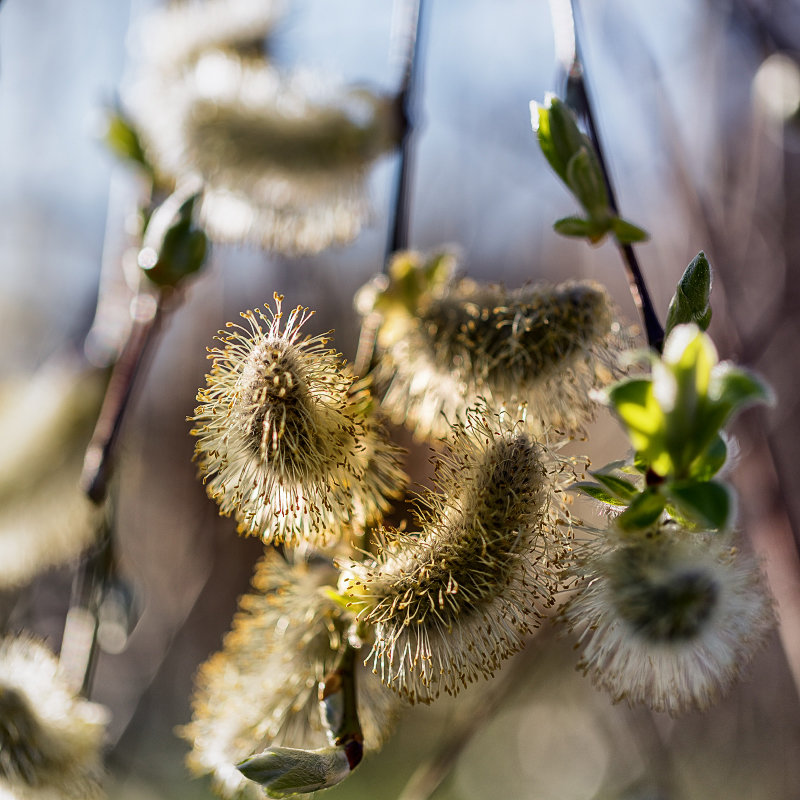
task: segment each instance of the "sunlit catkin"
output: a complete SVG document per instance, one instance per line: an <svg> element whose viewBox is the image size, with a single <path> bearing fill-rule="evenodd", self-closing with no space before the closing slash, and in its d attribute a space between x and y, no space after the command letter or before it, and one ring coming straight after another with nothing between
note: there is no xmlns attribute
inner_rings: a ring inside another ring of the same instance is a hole
<svg viewBox="0 0 800 800"><path fill-rule="evenodd" d="M598 686L609 692L613 698L675 714L708 708L739 676L763 642L774 622L771 601L754 559L736 549L727 535L689 532L672 523L661 527L652 537L630 542L596 546L585 562L586 584L565 609L565 618L578 635L583 651L580 666Z"/></svg>
<svg viewBox="0 0 800 800"><path fill-rule="evenodd" d="M257 800L265 795L259 785L245 779L235 764L269 746L320 747L327 743L319 712L318 684L335 664L350 622L340 607L330 599L324 588L336 582L337 571L324 562L287 564L275 551L269 551L258 565L253 583L254 591L240 599L240 609L221 650L199 668L193 700L193 720L180 733L193 744L188 763L197 774L209 774L221 795L239 800ZM367 750L378 749L391 732L398 701L371 673L361 668L356 680L360 718Z"/></svg>
<svg viewBox="0 0 800 800"><path fill-rule="evenodd" d="M296 544L303 540L322 545L339 535L343 527L362 524L380 515L388 493L398 493L393 481L403 482L395 448L382 441L382 431L367 415L369 410L364 388L355 387L339 353L327 348L328 336L301 337L301 328L311 314L300 306L291 311L284 323L280 296L276 295L276 310L242 312L248 327L232 324L217 337L222 346L209 350L213 365L205 388L199 391L193 434L197 437L196 458L210 496L218 502L222 514L236 516L241 532L260 536L266 543L275 540Z"/></svg>
<svg viewBox="0 0 800 800"><path fill-rule="evenodd" d="M479 284L472 280L439 280L406 303L391 302L401 295L412 269L424 274L429 264L415 253L396 256L412 264L384 288L361 293L360 300L369 300L365 312L379 316L379 379L388 385L383 405L394 421L407 423L419 438L438 438L446 435L448 424L463 418L465 410L481 398L494 407L527 407L527 423L536 433L552 427L566 433L579 433L594 414L592 391L609 382L618 369L615 356L620 331L608 293L598 284L588 281L562 283L556 286L533 285L510 291L499 285Z"/></svg>
<svg viewBox="0 0 800 800"><path fill-rule="evenodd" d="M189 0L179 0L166 6L160 6L144 16L134 28L131 38L133 55L143 60L146 67L166 73L171 70L179 70L190 65L204 53L216 50L235 52L263 47L265 39L283 15L286 3L282 0L204 0L200 3Z"/></svg>
<svg viewBox="0 0 800 800"><path fill-rule="evenodd" d="M101 786L102 771L101 752L107 719L106 708L78 697L65 683L58 673L57 661L47 647L31 637L7 638L0 640L0 796L28 800L56 797L66 800L98 800L105 796Z"/></svg>
<svg viewBox="0 0 800 800"><path fill-rule="evenodd" d="M438 493L429 493L420 499L418 511L422 529L418 535L389 534L381 555L375 562L350 565L342 580L342 590L362 624L374 626L374 645L369 660L383 681L410 702L430 702L443 691L455 693L479 676L491 676L502 660L522 648L526 636L537 624L541 611L552 604L556 581L555 568L568 539L569 527L560 498L562 477L572 469L564 462L558 462L519 425L506 424L495 418L470 412L467 425L458 427L449 453L437 466Z"/></svg>
<svg viewBox="0 0 800 800"><path fill-rule="evenodd" d="M293 254L319 251L331 245L351 241L359 232L368 212L364 180L375 159L395 146L398 136L398 120L393 100L363 88L343 86L309 72L284 74L263 61L211 50L179 75L145 72L127 95L126 107L140 133L148 157L164 182L177 182L189 176L199 176L204 186L200 216L210 237L226 241L250 241L270 249Z"/></svg>

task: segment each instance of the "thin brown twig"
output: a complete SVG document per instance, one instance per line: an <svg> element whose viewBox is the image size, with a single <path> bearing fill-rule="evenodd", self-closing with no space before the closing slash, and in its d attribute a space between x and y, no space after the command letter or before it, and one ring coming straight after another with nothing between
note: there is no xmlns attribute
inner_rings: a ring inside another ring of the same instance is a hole
<svg viewBox="0 0 800 800"><path fill-rule="evenodd" d="M80 486L90 500L98 506L108 505L108 492L114 468L115 456L123 424L141 369L158 330L161 317L163 293L151 294L140 292L133 304L133 322L119 357L113 367L96 425L86 452ZM75 578L69 612L62 639L61 658L63 669L85 697L90 695L97 662L99 615L108 583L116 567L111 517L113 510L109 506L94 546L84 555Z"/></svg>
<svg viewBox="0 0 800 800"><path fill-rule="evenodd" d="M99 416L91 439L87 448L80 485L92 502L100 506L107 497L109 482L113 469L114 457L124 417L136 382L136 378L160 322L162 294L156 294L154 301L151 295L140 295L136 306L140 311L136 314L127 340L118 360L114 365Z"/></svg>
<svg viewBox="0 0 800 800"><path fill-rule="evenodd" d="M424 0L406 0L407 9L403 9L402 17L395 32L398 39L405 38L402 75L396 96L395 103L401 134L397 177L389 215L389 230L383 264L383 271L387 269L392 254L408 247L411 204L411 182L415 149L415 133L418 123L418 104L421 87L422 47L423 36L421 30L424 11ZM370 314L363 320L354 363L354 373L359 376L366 375L371 369L378 329L378 319ZM400 0L396 0L396 14L400 14L401 5Z"/></svg>

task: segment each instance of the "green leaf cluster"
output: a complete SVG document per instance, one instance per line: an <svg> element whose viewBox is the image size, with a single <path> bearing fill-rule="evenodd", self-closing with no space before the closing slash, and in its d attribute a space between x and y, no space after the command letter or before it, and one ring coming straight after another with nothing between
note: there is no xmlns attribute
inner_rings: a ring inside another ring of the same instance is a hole
<svg viewBox="0 0 800 800"><path fill-rule="evenodd" d="M161 287L175 287L184 279L200 269L205 261L208 249L208 241L205 232L194 223L193 216L199 194L195 193L184 199L177 193L170 196L152 215L147 226L144 245L139 255L139 264L151 281Z"/></svg>
<svg viewBox="0 0 800 800"><path fill-rule="evenodd" d="M644 230L621 218L612 211L609 195L601 165L591 141L579 130L575 117L568 106L552 95L548 95L544 105L531 102L531 119L542 151L550 165L581 205L586 213L586 217L571 216L555 221L554 230L562 235L587 239L594 243L601 241L607 234L612 234L621 245L647 240L648 236Z"/></svg>
<svg viewBox="0 0 800 800"><path fill-rule="evenodd" d="M750 405L771 400L769 390L754 374L729 363L720 363L712 341L695 323L674 325L666 341L663 356L653 360L651 376L627 379L614 385L608 392L609 404L625 428L635 453L633 465L625 468L635 476L633 481L606 470L594 474L596 481L578 484L577 488L608 505L625 508L617 520L617 527L624 532L644 530L658 522L664 512L685 525L720 531L729 525L733 515L733 492L727 484L714 479L726 460L727 447L721 430L737 412ZM699 307L689 291L690 301L680 313Z"/></svg>

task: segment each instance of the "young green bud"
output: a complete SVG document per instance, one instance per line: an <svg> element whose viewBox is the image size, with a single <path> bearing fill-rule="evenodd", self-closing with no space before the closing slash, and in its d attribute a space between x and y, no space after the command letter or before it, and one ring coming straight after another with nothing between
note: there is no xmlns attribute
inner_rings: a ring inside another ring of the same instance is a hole
<svg viewBox="0 0 800 800"><path fill-rule="evenodd" d="M678 285L675 293L670 303L665 329L666 337L679 324L696 323L701 330L706 330L710 324L712 313L710 298L712 277L711 268L705 254L701 251L687 267Z"/></svg>
<svg viewBox="0 0 800 800"><path fill-rule="evenodd" d="M241 762L237 767L244 776L260 784L269 798L282 798L299 794L305 794L332 787L346 778L352 769L347 748L334 746L315 750L307 750L283 747L272 747Z"/></svg>
<svg viewBox="0 0 800 800"><path fill-rule="evenodd" d="M205 262L208 242L205 232L194 224L193 217L199 194L193 193L186 197L184 192L175 192L153 213L146 230L144 245L138 256L139 265L151 281L160 286L176 287L183 279L200 269Z"/></svg>

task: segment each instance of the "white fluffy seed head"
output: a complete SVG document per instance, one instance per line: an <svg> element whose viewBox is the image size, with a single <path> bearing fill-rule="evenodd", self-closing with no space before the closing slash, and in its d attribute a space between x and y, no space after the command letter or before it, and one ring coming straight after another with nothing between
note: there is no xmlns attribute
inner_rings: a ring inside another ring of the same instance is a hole
<svg viewBox="0 0 800 800"><path fill-rule="evenodd" d="M586 561L587 582L565 608L565 619L579 636L583 651L580 667L616 699L676 715L691 710L705 710L727 690L760 647L774 622L772 604L756 562L733 546L730 536L690 532L668 523L651 538L600 546Z"/></svg>
<svg viewBox="0 0 800 800"><path fill-rule="evenodd" d="M258 800L264 796L259 785L245 779L234 765L269 746L320 747L328 743L319 715L318 684L336 664L350 621L324 590L335 582L338 573L325 562L287 564L275 551L268 551L258 565L253 582L253 592L241 598L231 632L226 635L222 649L201 666L196 677L192 722L180 731L193 747L188 763L196 774L209 774L221 795L238 800ZM360 720L367 750L378 750L391 732L398 707L398 699L363 668L356 677Z"/></svg>
<svg viewBox="0 0 800 800"><path fill-rule="evenodd" d="M300 329L311 314L298 306L283 323L280 297L276 295L276 310L242 312L248 327L229 324L229 330L217 336L223 346L209 350L214 365L207 378L207 387L199 391L193 434L198 438L195 455L209 495L219 503L221 513L236 516L241 532L259 536L265 541L325 543L341 536L345 528L362 525L379 517L388 504L387 498L401 491L405 480L398 463L399 452L385 441L380 426L369 417L368 389L354 382L339 353L327 348L328 336L300 337Z"/></svg>
<svg viewBox="0 0 800 800"><path fill-rule="evenodd" d="M538 433L551 428L570 434L579 433L594 414L593 391L606 384L620 372L617 357L620 326L615 320L613 305L604 287L589 281L563 283L556 286L528 286L513 290L449 277L418 292L411 303L391 302L402 297L398 280L372 292L373 300L366 312L378 314L380 321L379 345L382 351L378 379L388 385L383 405L394 421L407 423L419 438L438 438L446 435L449 423L463 418L466 410L481 398L493 407L526 408L529 428ZM425 273L430 264L417 255L416 271Z"/></svg>
<svg viewBox="0 0 800 800"><path fill-rule="evenodd" d="M384 682L410 702L431 702L443 691L453 694L480 676L490 677L505 658L519 650L545 608L552 605L558 564L569 541L569 522L561 497L563 484L572 467L555 459L521 427L472 411L464 425L455 426L450 453L439 462L437 473L438 493L428 493L418 501L420 534L387 533L382 554L372 563L350 564L340 587L362 623L373 626L375 641L368 660Z"/></svg>

